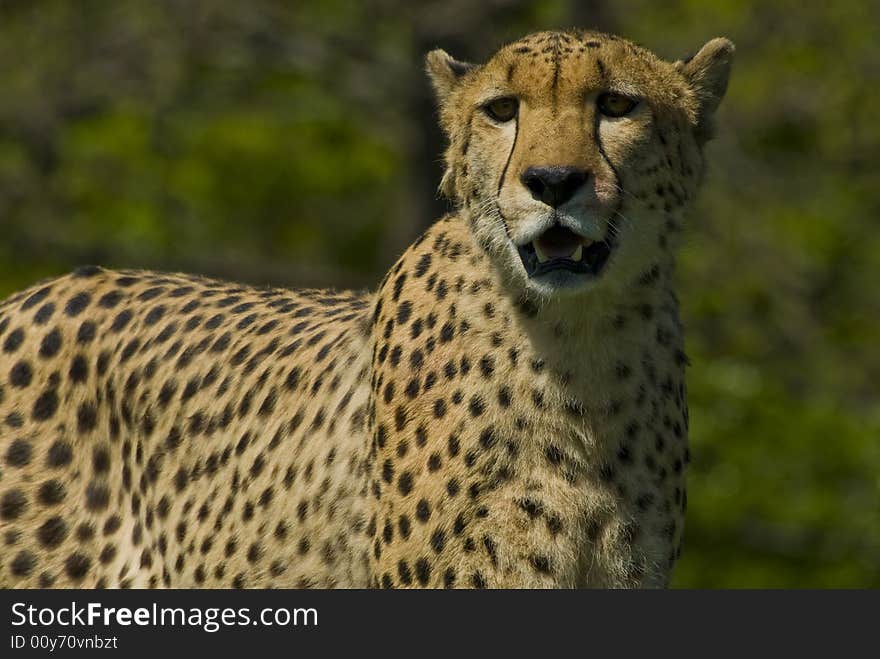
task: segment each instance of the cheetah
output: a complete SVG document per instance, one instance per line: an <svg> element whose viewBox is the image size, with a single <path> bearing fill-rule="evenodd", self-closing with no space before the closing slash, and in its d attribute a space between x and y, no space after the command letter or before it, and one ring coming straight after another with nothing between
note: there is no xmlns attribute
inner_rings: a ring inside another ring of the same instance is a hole
<svg viewBox="0 0 880 659"><path fill-rule="evenodd" d="M665 587L681 550L689 453L683 334L672 274L685 211L700 182L715 111L726 90L734 48L727 39L714 38L687 60L668 62L622 38L595 32L540 32L503 47L483 65L464 63L437 49L425 58L448 140L441 189L455 208L410 245L373 293L257 288L186 275L85 267L10 297L0 305L0 583L4 587L210 588L403 587L510 588Z"/></svg>

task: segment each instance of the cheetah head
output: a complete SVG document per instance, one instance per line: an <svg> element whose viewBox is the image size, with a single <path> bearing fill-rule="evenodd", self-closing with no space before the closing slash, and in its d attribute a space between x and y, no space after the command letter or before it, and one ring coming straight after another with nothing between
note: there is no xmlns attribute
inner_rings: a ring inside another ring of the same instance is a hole
<svg viewBox="0 0 880 659"><path fill-rule="evenodd" d="M441 190L464 210L479 244L488 252L513 293L547 299L637 279L670 260L682 209L695 191L703 168L702 149L711 132L712 116L726 90L734 46L724 38L713 39L689 59L670 63L623 39L604 34L546 32L532 35L501 49L483 66L459 62L440 49L427 54L427 67L440 104L441 123L449 139Z"/></svg>

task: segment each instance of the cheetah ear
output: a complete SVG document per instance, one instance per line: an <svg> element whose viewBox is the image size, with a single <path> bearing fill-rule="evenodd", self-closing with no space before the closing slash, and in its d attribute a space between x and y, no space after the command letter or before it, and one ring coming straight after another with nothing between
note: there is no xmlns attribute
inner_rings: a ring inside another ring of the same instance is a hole
<svg viewBox="0 0 880 659"><path fill-rule="evenodd" d="M705 141L711 137L713 116L727 89L735 47L731 41L725 38L715 38L706 43L696 54L686 59L675 62L674 66L686 79L695 95L696 127L697 136Z"/></svg>
<svg viewBox="0 0 880 659"><path fill-rule="evenodd" d="M466 74L476 68L473 64L456 60L442 49L434 49L426 55L426 70L432 82L438 101L442 105L452 91Z"/></svg>

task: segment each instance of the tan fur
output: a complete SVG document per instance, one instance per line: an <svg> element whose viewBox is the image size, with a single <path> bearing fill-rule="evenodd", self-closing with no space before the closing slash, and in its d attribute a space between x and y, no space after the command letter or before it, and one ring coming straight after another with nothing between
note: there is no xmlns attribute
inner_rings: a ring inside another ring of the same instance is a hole
<svg viewBox="0 0 880 659"><path fill-rule="evenodd" d="M702 146L727 81L732 45L715 39L689 62L668 63L620 38L594 33L540 33L504 47L485 66L466 65L437 50L427 58L449 140L443 189L456 203L456 212L438 222L404 253L374 294L263 290L188 276L85 268L14 296L0 305L0 586L307 587L621 587L666 585L679 552L686 501L687 425L682 334L672 282L674 245L703 169ZM524 190L521 173L534 165L575 165L591 172L591 186L553 214L595 241L613 235L617 244L604 271L588 284L529 280L514 248L555 222ZM611 88L643 99L630 116L609 120L596 114L596 97ZM501 95L519 98L519 116L503 126L488 119L481 105Z"/></svg>

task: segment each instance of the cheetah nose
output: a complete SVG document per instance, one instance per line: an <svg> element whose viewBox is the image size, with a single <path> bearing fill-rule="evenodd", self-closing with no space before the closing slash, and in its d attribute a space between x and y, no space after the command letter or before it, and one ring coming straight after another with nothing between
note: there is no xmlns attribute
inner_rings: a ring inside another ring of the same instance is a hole
<svg viewBox="0 0 880 659"><path fill-rule="evenodd" d="M534 199L555 208L567 202L588 179L589 171L573 166L532 166L525 170L521 176L521 181L530 192Z"/></svg>

